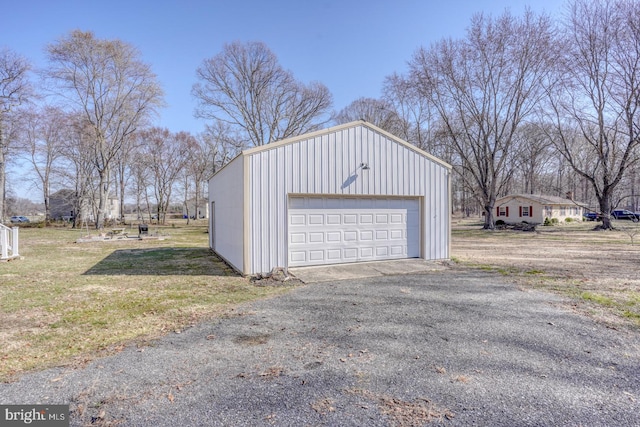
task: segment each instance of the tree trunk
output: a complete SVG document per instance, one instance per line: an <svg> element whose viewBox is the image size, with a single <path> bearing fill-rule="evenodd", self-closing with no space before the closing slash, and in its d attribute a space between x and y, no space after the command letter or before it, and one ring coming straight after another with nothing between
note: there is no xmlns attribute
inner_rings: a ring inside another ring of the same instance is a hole
<svg viewBox="0 0 640 427"><path fill-rule="evenodd" d="M100 230L104 228L106 216L106 211L108 204L109 189L110 177L109 168L99 171L99 198L98 211L96 217L96 229Z"/></svg>
<svg viewBox="0 0 640 427"><path fill-rule="evenodd" d="M611 213L610 215L611 207L611 196L608 191L607 193L603 194L598 201L600 207L600 211L602 215L602 223L600 228L605 230L609 230L613 229L611 221Z"/></svg>
<svg viewBox="0 0 640 427"><path fill-rule="evenodd" d="M484 222L483 229L488 230L494 230L495 228L494 212L494 206L493 208L494 203L488 203L484 205Z"/></svg>

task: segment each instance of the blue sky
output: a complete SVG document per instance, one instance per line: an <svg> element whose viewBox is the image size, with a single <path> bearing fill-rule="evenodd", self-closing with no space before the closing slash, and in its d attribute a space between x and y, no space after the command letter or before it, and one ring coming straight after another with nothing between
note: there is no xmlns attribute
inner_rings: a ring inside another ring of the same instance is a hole
<svg viewBox="0 0 640 427"><path fill-rule="evenodd" d="M360 97L379 97L384 77L394 72L404 72L413 52L420 46L425 46L444 37L461 38L474 13L482 12L499 16L507 8L514 14L521 14L526 6L555 15L562 13L564 2L559 0L392 0L356 0L190 1L86 0L82 1L48 0L4 0L2 24L0 28L0 43L27 57L38 67L46 65L44 47L74 29L91 30L100 38L118 38L136 46L157 75L165 91L167 104L156 124L177 131L185 130L195 134L203 130L204 122L193 118L195 103L189 91L195 81L195 70L204 60L217 54L226 42L262 40L277 56L281 64L303 82L318 81L326 85L334 96L334 109L339 110Z"/></svg>
<svg viewBox="0 0 640 427"><path fill-rule="evenodd" d="M196 135L204 129L204 122L193 117L195 102L190 93L192 85L196 82L195 69L206 59L220 52L224 44L233 41L263 41L276 54L282 66L292 72L297 79L306 83L318 81L326 85L334 96L334 110L340 110L359 97L380 97L383 79L394 72L405 73L407 62L418 48L447 37L462 38L472 16L480 12L496 16L508 9L514 15L520 15L527 5L533 10L556 16L563 13L565 2L560 0L265 0L208 1L204 0L169 1L165 0L83 0L0 0L3 17L0 26L0 46L6 46L31 60L35 67L45 67L44 47L75 29L92 31L100 38L111 39L118 38L135 46L140 50L143 60L151 65L164 89L168 106L161 113L155 124L175 131L188 131Z"/></svg>

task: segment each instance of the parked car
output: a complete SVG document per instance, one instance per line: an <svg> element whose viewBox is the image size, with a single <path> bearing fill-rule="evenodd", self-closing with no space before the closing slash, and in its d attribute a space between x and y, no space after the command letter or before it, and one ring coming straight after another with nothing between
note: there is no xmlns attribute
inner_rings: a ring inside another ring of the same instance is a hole
<svg viewBox="0 0 640 427"><path fill-rule="evenodd" d="M30 221L27 217L23 216L12 216L10 219L11 223L29 223Z"/></svg>
<svg viewBox="0 0 640 427"><path fill-rule="evenodd" d="M593 212L585 212L583 215L584 219L588 221L594 221L598 220L599 221L601 220L601 216L599 213Z"/></svg>
<svg viewBox="0 0 640 427"><path fill-rule="evenodd" d="M636 215L635 213L628 210L622 209L616 209L611 212L611 216L616 219L619 220L630 220L634 222L638 222L640 220L640 216Z"/></svg>

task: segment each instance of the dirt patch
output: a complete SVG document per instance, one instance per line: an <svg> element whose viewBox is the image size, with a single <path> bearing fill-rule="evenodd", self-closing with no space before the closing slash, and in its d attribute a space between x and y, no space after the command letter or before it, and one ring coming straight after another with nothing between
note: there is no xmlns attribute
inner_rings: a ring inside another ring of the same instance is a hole
<svg viewBox="0 0 640 427"><path fill-rule="evenodd" d="M424 398L415 400L411 402L388 396L374 393L367 390L357 389L359 390L352 390L352 392L376 403L380 412L387 417L392 427L402 427L419 426L429 422L447 420L453 419L455 415L451 411L439 407L429 400Z"/></svg>

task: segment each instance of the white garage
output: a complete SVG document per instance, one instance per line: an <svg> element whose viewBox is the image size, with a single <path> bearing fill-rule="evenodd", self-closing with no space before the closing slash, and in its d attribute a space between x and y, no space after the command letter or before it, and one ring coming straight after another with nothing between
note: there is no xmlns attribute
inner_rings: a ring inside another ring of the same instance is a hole
<svg viewBox="0 0 640 427"><path fill-rule="evenodd" d="M209 181L210 219L210 247L243 275L269 272L275 267L292 267L405 258L448 259L450 238L449 194L451 166L365 121L358 121L243 151Z"/></svg>

